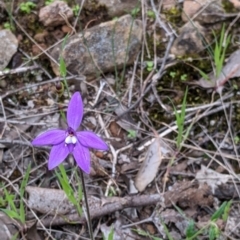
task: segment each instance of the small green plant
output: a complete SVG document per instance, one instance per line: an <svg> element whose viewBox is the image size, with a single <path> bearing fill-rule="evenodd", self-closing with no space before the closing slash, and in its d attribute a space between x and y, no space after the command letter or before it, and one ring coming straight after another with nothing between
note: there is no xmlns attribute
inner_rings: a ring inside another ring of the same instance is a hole
<svg viewBox="0 0 240 240"><path fill-rule="evenodd" d="M140 8L139 7L135 7L131 12L131 15L135 18L140 11Z"/></svg>
<svg viewBox="0 0 240 240"><path fill-rule="evenodd" d="M240 140L240 138L237 136L234 137L234 142L235 144L239 144Z"/></svg>
<svg viewBox="0 0 240 240"><path fill-rule="evenodd" d="M32 10L33 9L36 7L36 4L32 2L27 1L29 2L24 2L20 4L20 10L24 13L25 13L29 14Z"/></svg>
<svg viewBox="0 0 240 240"><path fill-rule="evenodd" d="M79 216L83 215L82 214L82 209L79 203L81 202L82 198L82 190L80 182L78 182L78 187L77 196L74 194L75 192L71 185L70 186L69 180L66 173L65 169L62 164L59 165L59 169L60 171L55 172L63 190L65 193L69 201L74 205L78 212Z"/></svg>
<svg viewBox="0 0 240 240"><path fill-rule="evenodd" d="M212 216L208 224L202 228L198 231L195 230L195 223L191 221L190 220L189 225L186 230L186 240L193 240L197 239L197 235L198 236L204 232L208 233L208 239L210 240L214 240L218 239L221 233L220 229L219 228L216 223L216 222L218 219L222 219L225 223L227 221L229 214L230 209L232 202L233 201L228 201L230 202L223 202L221 206L219 208Z"/></svg>
<svg viewBox="0 0 240 240"><path fill-rule="evenodd" d="M108 196L108 197L112 197L117 195L116 191L112 185L109 189Z"/></svg>
<svg viewBox="0 0 240 240"><path fill-rule="evenodd" d="M173 80L176 76L177 74L175 71L171 71L169 74Z"/></svg>
<svg viewBox="0 0 240 240"><path fill-rule="evenodd" d="M23 200L24 196L25 188L27 184L30 173L31 167L30 164L27 169L24 177L21 183L21 185L19 191L20 194L19 199L20 204L19 206L19 210L15 204L15 195L9 193L9 192L5 187L4 189L5 199L8 204L9 208L10 209L1 209L2 211L6 213L9 217L14 218L18 220L22 223L25 223L25 217L24 202Z"/></svg>
<svg viewBox="0 0 240 240"><path fill-rule="evenodd" d="M46 6L49 5L55 1L53 0L46 0L45 3Z"/></svg>
<svg viewBox="0 0 240 240"><path fill-rule="evenodd" d="M152 71L154 66L154 62L152 61L147 61L146 63L147 67L147 71L151 72Z"/></svg>
<svg viewBox="0 0 240 240"><path fill-rule="evenodd" d="M177 142L177 148L180 150L182 142L183 142L186 137L183 133L184 131L184 124L186 109L186 101L188 89L187 89L184 96L180 113L179 114L174 106L174 112L176 117L176 121L178 129Z"/></svg>
<svg viewBox="0 0 240 240"><path fill-rule="evenodd" d="M233 88L234 90L238 90L239 89L237 84L233 83Z"/></svg>
<svg viewBox="0 0 240 240"><path fill-rule="evenodd" d="M181 81L186 81L188 76L187 74L182 74L180 78Z"/></svg>
<svg viewBox="0 0 240 240"><path fill-rule="evenodd" d="M14 28L11 24L10 22L5 22L3 25L3 26L5 29L14 30Z"/></svg>
<svg viewBox="0 0 240 240"><path fill-rule="evenodd" d="M136 132L135 130L130 130L132 129L128 130L128 134L127 137L130 138L136 138L137 133Z"/></svg>
<svg viewBox="0 0 240 240"><path fill-rule="evenodd" d="M150 10L147 11L147 16L152 19L155 19L156 17L154 11Z"/></svg>
<svg viewBox="0 0 240 240"><path fill-rule="evenodd" d="M217 41L217 37L215 33L213 32L215 39L214 57L215 73L217 78L218 77L219 77L222 70L223 64L224 63L226 50L230 42L232 36L228 35L225 40L225 25L223 25L220 36L219 42Z"/></svg>
<svg viewBox="0 0 240 240"><path fill-rule="evenodd" d="M77 16L79 12L80 8L79 4L77 4L73 6L72 11L73 9L74 16Z"/></svg>

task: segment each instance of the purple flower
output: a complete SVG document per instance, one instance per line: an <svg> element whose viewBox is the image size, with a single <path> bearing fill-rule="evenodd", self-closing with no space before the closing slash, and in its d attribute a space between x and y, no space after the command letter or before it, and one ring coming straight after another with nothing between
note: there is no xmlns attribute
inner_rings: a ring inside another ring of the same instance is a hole
<svg viewBox="0 0 240 240"><path fill-rule="evenodd" d="M75 92L69 103L67 113L67 120L68 126L67 130L53 129L55 130L49 130L43 133L38 136L32 141L32 145L36 146L49 145L53 146L49 155L48 168L50 170L54 168L64 161L64 160L69 154L73 154L78 166L86 173L90 173L90 155L89 148L92 148L100 150L108 150L108 147L106 143L94 133L89 131L76 131L81 123L83 115L83 104L81 96L79 92Z"/></svg>

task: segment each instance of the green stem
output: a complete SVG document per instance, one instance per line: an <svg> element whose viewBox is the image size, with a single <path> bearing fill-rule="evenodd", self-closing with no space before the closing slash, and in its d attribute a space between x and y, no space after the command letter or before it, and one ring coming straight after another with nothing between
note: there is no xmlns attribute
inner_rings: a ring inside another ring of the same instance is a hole
<svg viewBox="0 0 240 240"><path fill-rule="evenodd" d="M83 173L81 169L80 168L80 173L81 177L82 185L84 196L85 203L86 207L87 217L90 237L91 240L94 240L93 231L91 219L90 214L88 203L87 194L85 184Z"/></svg>

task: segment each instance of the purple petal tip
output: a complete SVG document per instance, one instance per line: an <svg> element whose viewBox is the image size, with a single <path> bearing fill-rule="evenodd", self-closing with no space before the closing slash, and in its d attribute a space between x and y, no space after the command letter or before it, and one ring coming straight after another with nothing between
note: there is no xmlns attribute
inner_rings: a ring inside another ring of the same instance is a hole
<svg viewBox="0 0 240 240"><path fill-rule="evenodd" d="M75 92L72 97L69 103L67 113L67 120L69 127L70 127L74 130L77 130L82 120L83 114L83 104L81 96L79 92Z"/></svg>

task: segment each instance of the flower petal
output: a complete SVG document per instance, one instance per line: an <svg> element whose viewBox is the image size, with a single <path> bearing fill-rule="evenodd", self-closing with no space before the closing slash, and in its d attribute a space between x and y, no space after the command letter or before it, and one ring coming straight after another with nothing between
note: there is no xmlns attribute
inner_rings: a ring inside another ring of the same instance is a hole
<svg viewBox="0 0 240 240"><path fill-rule="evenodd" d="M57 130L49 130L45 132L44 132L39 135L32 141L32 145L56 145L64 141L65 140L65 136L66 134L64 130L59 130L55 129Z"/></svg>
<svg viewBox="0 0 240 240"><path fill-rule="evenodd" d="M57 166L64 161L67 156L68 156L69 152L69 150L64 141L63 143L61 143L52 147L49 157L48 165L48 169L51 170Z"/></svg>
<svg viewBox="0 0 240 240"><path fill-rule="evenodd" d="M86 173L89 174L90 172L90 153L88 149L83 146L78 142L77 142L73 151L73 155L76 161L78 166Z"/></svg>
<svg viewBox="0 0 240 240"><path fill-rule="evenodd" d="M77 132L76 134L80 143L84 146L88 148L91 148L101 150L108 150L108 147L106 143L99 137L94 133L89 131L80 131L82 132Z"/></svg>
<svg viewBox="0 0 240 240"><path fill-rule="evenodd" d="M83 114L83 104L81 96L79 92L75 92L77 93L74 93L69 103L67 113L67 118L68 126L72 128L73 130L77 130L82 120Z"/></svg>

